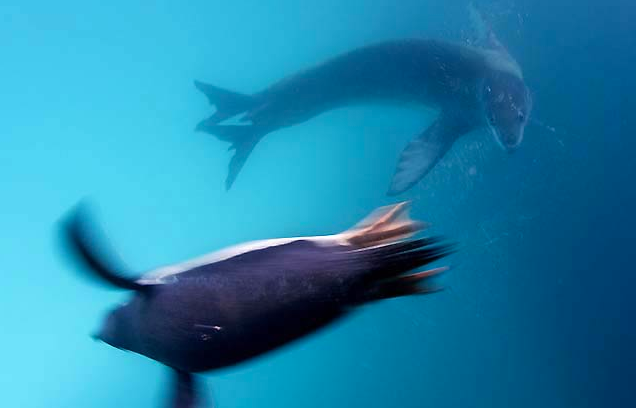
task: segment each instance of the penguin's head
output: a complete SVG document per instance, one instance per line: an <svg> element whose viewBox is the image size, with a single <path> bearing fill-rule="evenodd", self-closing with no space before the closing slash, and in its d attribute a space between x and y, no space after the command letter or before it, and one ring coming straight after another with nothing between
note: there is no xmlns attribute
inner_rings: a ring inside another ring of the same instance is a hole
<svg viewBox="0 0 636 408"><path fill-rule="evenodd" d="M125 350L134 350L134 337L135 329L132 324L130 309L127 305L123 305L112 310L107 314L98 332L93 335L93 338L104 342L114 347Z"/></svg>

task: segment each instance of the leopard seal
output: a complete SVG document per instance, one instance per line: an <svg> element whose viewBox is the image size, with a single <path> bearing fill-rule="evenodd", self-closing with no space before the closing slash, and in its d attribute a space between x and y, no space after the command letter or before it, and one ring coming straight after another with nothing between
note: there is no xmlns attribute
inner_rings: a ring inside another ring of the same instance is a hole
<svg viewBox="0 0 636 408"><path fill-rule="evenodd" d="M391 104L415 104L438 110L438 117L405 147L400 157L387 195L395 195L405 192L425 176L439 161L460 137L478 129L489 129L503 148L511 153L521 144L532 107L532 99L519 65L500 42L476 8L469 8L477 39L470 45L434 39L400 39L368 45L347 52L285 78L252 95L238 93L196 80L195 85L216 109L213 115L197 124L196 130L216 135L219 139L231 143L230 149L236 150L229 164L226 189L230 189L255 146L265 135L280 129L300 124L327 111L356 104L384 102ZM227 120L236 117L237 123L227 124Z"/></svg>

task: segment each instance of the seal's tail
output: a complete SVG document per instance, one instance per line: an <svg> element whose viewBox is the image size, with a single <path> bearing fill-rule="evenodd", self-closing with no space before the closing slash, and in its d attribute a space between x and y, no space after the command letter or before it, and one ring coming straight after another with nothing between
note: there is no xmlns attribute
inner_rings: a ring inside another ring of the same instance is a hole
<svg viewBox="0 0 636 408"><path fill-rule="evenodd" d="M230 150L236 150L230 162L226 182L226 190L230 189L253 149L266 132L256 125L223 125L221 122L247 112L256 105L256 98L250 95L241 94L198 81L194 81L195 87L206 95L210 103L215 106L216 110L213 115L202 121L196 126L195 130L215 135L220 139L231 143Z"/></svg>
<svg viewBox="0 0 636 408"><path fill-rule="evenodd" d="M200 124L196 130L201 131L215 135L220 139L231 143L229 150L235 150L235 154L230 161L228 168L228 174L226 180L226 190L230 189L250 154L258 142L266 134L260 127L252 125L220 125Z"/></svg>
<svg viewBox="0 0 636 408"><path fill-rule="evenodd" d="M211 105L215 107L216 111L211 117L201 122L196 128L203 127L207 125L216 125L227 119L231 118L237 115L245 112L255 105L255 99L253 96L235 92L221 88L195 80L194 84L196 88L206 95Z"/></svg>

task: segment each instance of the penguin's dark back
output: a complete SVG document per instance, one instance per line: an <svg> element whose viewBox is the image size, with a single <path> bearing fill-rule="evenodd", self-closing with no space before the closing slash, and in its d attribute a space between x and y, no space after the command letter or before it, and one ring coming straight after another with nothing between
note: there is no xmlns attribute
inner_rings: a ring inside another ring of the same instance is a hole
<svg viewBox="0 0 636 408"><path fill-rule="evenodd" d="M204 371L233 364L270 350L319 328L345 313L343 308L351 298L360 274L368 265L356 264L338 250L319 247L312 243L298 241L289 244L248 253L214 264L205 265L172 276L168 283L157 285L145 293L137 294L134 300L124 307L135 308L135 327L130 328L138 333L139 344L132 350L173 367L188 371Z"/></svg>

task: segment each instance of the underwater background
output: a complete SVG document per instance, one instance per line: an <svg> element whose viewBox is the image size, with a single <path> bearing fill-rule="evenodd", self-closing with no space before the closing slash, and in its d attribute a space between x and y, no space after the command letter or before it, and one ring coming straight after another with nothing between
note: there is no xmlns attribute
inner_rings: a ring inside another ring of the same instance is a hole
<svg viewBox="0 0 636 408"><path fill-rule="evenodd" d="M1 1L0 6L0 116L2 124L0 226L2 277L0 354L1 407L158 407L169 392L169 371L153 361L91 340L105 312L127 295L89 283L61 257L56 244L56 221L79 200L87 196L119 254L138 272L180 261L238 242L262 238L333 233L350 227L374 208L397 200L384 196L398 156L405 144L434 118L436 112L379 106L361 106L333 111L301 125L273 133L261 140L231 191L225 192L224 181L229 156L226 143L192 129L212 111L205 97L192 86L194 78L243 92L255 92L284 76L343 51L375 41L405 37L430 37L461 41L469 34L466 0L157 1ZM636 271L634 267L636 118L635 114L636 4L631 0L480 2L493 21L495 32L521 66L534 98L533 118L519 151L507 155L485 131L460 139L433 172L400 199L413 199L413 217L431 222L430 234L441 234L460 244L461 250L448 261L455 267L441 279L447 290L433 296L394 299L363 307L349 319L278 351L236 367L206 375L206 390L219 408L275 407L591 407L636 405Z"/></svg>

